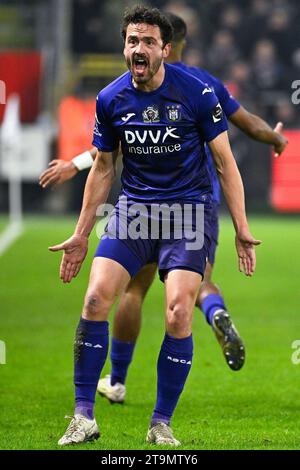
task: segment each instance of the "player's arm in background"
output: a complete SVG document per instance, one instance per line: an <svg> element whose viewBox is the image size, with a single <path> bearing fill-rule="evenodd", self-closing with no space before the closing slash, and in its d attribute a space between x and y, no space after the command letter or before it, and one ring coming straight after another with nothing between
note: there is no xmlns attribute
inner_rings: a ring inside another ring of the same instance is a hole
<svg viewBox="0 0 300 470"><path fill-rule="evenodd" d="M202 94L202 102L200 101L198 111L198 123L203 137L207 142L212 154L226 201L232 218L236 234L236 247L239 260L239 269L244 272L247 276L252 276L255 270L256 261L255 246L262 243L251 235L246 215L244 191L242 180L236 162L232 153L228 137L228 127L226 118L220 104L215 94L211 90L210 93Z"/></svg>
<svg viewBox="0 0 300 470"><path fill-rule="evenodd" d="M229 116L230 123L232 123L250 137L260 142L267 144L272 145L274 149L274 156L277 157L283 152L285 148L288 143L288 141L282 133L283 131L283 123L278 122L274 130L268 125L268 123L258 116L249 112L241 105L240 108L234 113Z"/></svg>
<svg viewBox="0 0 300 470"><path fill-rule="evenodd" d="M214 90L219 100L223 110L230 122L251 138L257 141L273 146L275 157L278 157L284 150L288 142L288 141L283 134L283 124L279 121L273 130L268 124L268 123L258 116L246 110L229 92L225 85L218 79L207 72L204 72L207 74L209 82L213 84Z"/></svg>
<svg viewBox="0 0 300 470"><path fill-rule="evenodd" d="M44 188L55 185L59 185L72 178L80 171L91 168L96 157L98 148L94 147L75 157L71 161L67 161L59 159L55 159L50 162L48 168L40 175L39 180L39 184Z"/></svg>

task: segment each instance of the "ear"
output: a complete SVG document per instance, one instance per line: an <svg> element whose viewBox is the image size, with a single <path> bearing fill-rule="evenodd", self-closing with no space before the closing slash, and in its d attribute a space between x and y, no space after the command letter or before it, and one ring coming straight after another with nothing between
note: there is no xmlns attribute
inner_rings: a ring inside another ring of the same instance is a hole
<svg viewBox="0 0 300 470"><path fill-rule="evenodd" d="M163 49L163 57L164 59L168 57L170 53L171 49L171 45L169 42L168 45L167 43Z"/></svg>

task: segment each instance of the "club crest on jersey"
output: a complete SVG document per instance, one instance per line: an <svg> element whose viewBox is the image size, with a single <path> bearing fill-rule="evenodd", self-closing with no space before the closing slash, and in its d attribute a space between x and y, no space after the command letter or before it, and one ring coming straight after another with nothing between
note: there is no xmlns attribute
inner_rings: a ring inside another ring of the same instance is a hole
<svg viewBox="0 0 300 470"><path fill-rule="evenodd" d="M146 123L157 123L160 121L159 112L158 108L155 106L149 106L143 111L142 115L143 117L143 121Z"/></svg>
<svg viewBox="0 0 300 470"><path fill-rule="evenodd" d="M166 108L166 112L167 118L168 120L173 122L178 121L181 119L181 105L168 105Z"/></svg>

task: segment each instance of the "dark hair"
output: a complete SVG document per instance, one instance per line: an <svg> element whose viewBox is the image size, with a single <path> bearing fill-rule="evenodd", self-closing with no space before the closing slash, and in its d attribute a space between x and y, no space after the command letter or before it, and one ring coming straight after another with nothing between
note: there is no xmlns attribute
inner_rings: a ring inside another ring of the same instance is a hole
<svg viewBox="0 0 300 470"><path fill-rule="evenodd" d="M155 25L159 27L163 43L163 46L171 42L173 34L173 30L169 20L156 8L151 8L140 5L138 5L130 9L126 9L124 14L122 27L121 32L122 37L125 42L126 36L127 28L129 24L143 24Z"/></svg>
<svg viewBox="0 0 300 470"><path fill-rule="evenodd" d="M172 42L176 43L180 42L186 38L187 32L187 26L184 20L180 17L170 12L165 12L164 14L165 16L169 21L173 29L173 35Z"/></svg>

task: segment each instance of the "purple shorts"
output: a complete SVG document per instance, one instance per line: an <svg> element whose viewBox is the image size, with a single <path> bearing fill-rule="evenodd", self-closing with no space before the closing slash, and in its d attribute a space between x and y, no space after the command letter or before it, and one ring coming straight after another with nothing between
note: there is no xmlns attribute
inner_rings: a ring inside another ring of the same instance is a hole
<svg viewBox="0 0 300 470"><path fill-rule="evenodd" d="M110 217L96 252L95 256L113 259L122 265L133 278L143 266L151 262L157 262L160 278L163 282L166 274L175 269L189 270L203 275L209 255L212 236L211 235L212 202L208 202L203 205L192 203L164 203L166 213L157 212L158 204L147 204L143 205L127 200L125 196L121 195ZM174 208L176 204L175 212L167 210L171 207Z"/></svg>

